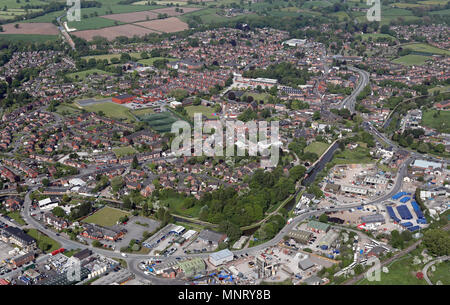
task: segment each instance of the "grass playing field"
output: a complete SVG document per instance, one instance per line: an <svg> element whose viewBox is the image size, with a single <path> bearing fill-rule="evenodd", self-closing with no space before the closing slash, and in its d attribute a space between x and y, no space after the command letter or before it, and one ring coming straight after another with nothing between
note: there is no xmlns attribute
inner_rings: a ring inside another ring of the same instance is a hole
<svg viewBox="0 0 450 305"><path fill-rule="evenodd" d="M146 115L155 113L153 109L151 108L144 108L146 109L142 109L132 110L131 112L138 117Z"/></svg>
<svg viewBox="0 0 450 305"><path fill-rule="evenodd" d="M398 58L392 61L394 63L405 65L423 65L426 61L426 60L430 58L431 57L426 56L409 54Z"/></svg>
<svg viewBox="0 0 450 305"><path fill-rule="evenodd" d="M429 110L423 113L422 122L423 125L437 130L440 132L446 133L450 133L450 111L445 111Z"/></svg>
<svg viewBox="0 0 450 305"><path fill-rule="evenodd" d="M132 155L138 152L132 147L130 146L126 146L128 147L123 147L113 148L113 152L115 153L118 158L128 155Z"/></svg>
<svg viewBox="0 0 450 305"><path fill-rule="evenodd" d="M135 120L131 113L130 112L129 108L122 106L118 104L108 102L102 103L85 106L81 107L88 111L98 113L102 111L106 117L122 120L125 120L129 122L134 122Z"/></svg>
<svg viewBox="0 0 450 305"><path fill-rule="evenodd" d="M185 109L187 112L189 116L193 118L195 113L200 113L210 119L213 119L218 117L216 116L211 115L214 113L214 109L210 107L204 106L198 105L200 106L189 106L185 107Z"/></svg>
<svg viewBox="0 0 450 305"><path fill-rule="evenodd" d="M174 58L154 57L146 59L140 59L138 62L143 64L147 66L153 66L153 63L157 60L163 59L167 59L169 62L179 60L175 58Z"/></svg>
<svg viewBox="0 0 450 305"><path fill-rule="evenodd" d="M105 227L112 226L116 224L120 218L126 215L130 216L130 213L125 211L120 210L118 209L105 206L90 216L84 219L83 222L96 224Z"/></svg>
<svg viewBox="0 0 450 305"><path fill-rule="evenodd" d="M112 73L97 69L88 69L90 70L86 70L78 72L67 74L68 77L74 79L84 80L87 76L92 75L112 75Z"/></svg>

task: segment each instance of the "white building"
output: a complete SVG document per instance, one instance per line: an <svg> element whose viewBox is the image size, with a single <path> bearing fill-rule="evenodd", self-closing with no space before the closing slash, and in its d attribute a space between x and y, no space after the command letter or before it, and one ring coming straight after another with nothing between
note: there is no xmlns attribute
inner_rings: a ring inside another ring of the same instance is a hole
<svg viewBox="0 0 450 305"><path fill-rule="evenodd" d="M285 40L282 44L282 45L286 45L294 47L299 46L301 46L305 44L306 43L306 39L291 39L286 41Z"/></svg>
<svg viewBox="0 0 450 305"><path fill-rule="evenodd" d="M211 254L209 257L209 262L215 266L218 266L225 263L232 261L234 257L233 253L229 250L228 249L224 249L224 250L219 251Z"/></svg>

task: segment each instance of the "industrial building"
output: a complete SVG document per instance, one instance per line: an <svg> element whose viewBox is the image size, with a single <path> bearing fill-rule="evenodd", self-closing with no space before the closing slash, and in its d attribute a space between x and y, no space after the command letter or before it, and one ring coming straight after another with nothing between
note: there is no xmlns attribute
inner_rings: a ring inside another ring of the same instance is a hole
<svg viewBox="0 0 450 305"><path fill-rule="evenodd" d="M209 262L215 266L218 266L225 263L229 262L233 260L233 254L230 250L226 249L219 251L211 254L209 257Z"/></svg>
<svg viewBox="0 0 450 305"><path fill-rule="evenodd" d="M307 244L311 239L313 235L313 233L311 232L300 230L293 230L288 233L288 236L293 239L297 242L304 244Z"/></svg>
<svg viewBox="0 0 450 305"><path fill-rule="evenodd" d="M388 183L388 179L384 178L385 177L368 176L364 178L364 183L371 185L386 184Z"/></svg>
<svg viewBox="0 0 450 305"><path fill-rule="evenodd" d="M180 270L184 275L186 277L193 277L197 275L202 274L206 271L206 264L203 259L199 258L195 258L193 259L181 262L178 265Z"/></svg>
<svg viewBox="0 0 450 305"><path fill-rule="evenodd" d="M328 248L332 247L331 246L338 237L339 235L336 231L333 230L329 231L328 231L326 235L320 239L319 244L321 246L325 246Z"/></svg>
<svg viewBox="0 0 450 305"><path fill-rule="evenodd" d="M364 223L385 223L385 219L383 215L379 214L372 214L374 215L361 216L361 222Z"/></svg>
<svg viewBox="0 0 450 305"><path fill-rule="evenodd" d="M349 186L341 186L341 191L345 193L348 193L362 195L367 195L368 191L367 189L357 187Z"/></svg>
<svg viewBox="0 0 450 305"><path fill-rule="evenodd" d="M304 271L309 269L310 268L311 268L316 265L310 260L312 259L307 258L306 259L300 260L298 263L298 268L299 268Z"/></svg>
<svg viewBox="0 0 450 305"><path fill-rule="evenodd" d="M215 232L207 229L200 232L197 239L207 244L217 247L220 243L224 241L226 237L226 235L227 234Z"/></svg>
<svg viewBox="0 0 450 305"><path fill-rule="evenodd" d="M116 272L111 272L107 275L102 277L91 284L92 285L120 285L125 283L135 278L135 275L128 270L126 269L122 269Z"/></svg>
<svg viewBox="0 0 450 305"><path fill-rule="evenodd" d="M286 45L293 47L300 46L301 46L305 44L306 43L306 39L292 39L285 41L281 44Z"/></svg>
<svg viewBox="0 0 450 305"><path fill-rule="evenodd" d="M330 225L320 222L312 220L313 221L308 222L307 227L307 228L313 232L321 233L324 232L328 232L329 228L330 230Z"/></svg>

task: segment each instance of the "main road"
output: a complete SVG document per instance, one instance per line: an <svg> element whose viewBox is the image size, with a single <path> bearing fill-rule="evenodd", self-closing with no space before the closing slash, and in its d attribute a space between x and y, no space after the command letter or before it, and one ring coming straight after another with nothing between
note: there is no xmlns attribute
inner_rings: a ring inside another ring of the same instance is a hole
<svg viewBox="0 0 450 305"><path fill-rule="evenodd" d="M355 112L355 105L357 96L361 93L364 88L368 85L369 81L369 73L363 70L353 67L348 67L348 70L358 73L360 77L358 83L356 87L349 96L344 99L341 103L339 108L341 109L345 108L349 110L352 114L353 113Z"/></svg>

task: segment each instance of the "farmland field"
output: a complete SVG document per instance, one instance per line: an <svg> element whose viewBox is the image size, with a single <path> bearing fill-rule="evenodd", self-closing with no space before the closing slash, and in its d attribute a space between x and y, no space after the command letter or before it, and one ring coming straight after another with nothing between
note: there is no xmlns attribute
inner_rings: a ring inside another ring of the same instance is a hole
<svg viewBox="0 0 450 305"><path fill-rule="evenodd" d="M59 39L59 36L55 35L44 35L24 34L0 34L0 41L19 41L36 42L55 41Z"/></svg>
<svg viewBox="0 0 450 305"><path fill-rule="evenodd" d="M130 213L128 212L106 206L105 206L90 216L84 219L83 222L96 224L105 227L111 226L115 225L120 218L126 215L130 216Z"/></svg>
<svg viewBox="0 0 450 305"><path fill-rule="evenodd" d="M156 31L150 29L137 26L130 24L126 24L124 25L114 26L101 29L93 30L88 30L72 32L72 34L80 38L90 41L96 36L100 36L105 38L109 40L112 40L120 36L125 36L129 37L138 36L140 37L152 33L156 33Z"/></svg>
<svg viewBox="0 0 450 305"><path fill-rule="evenodd" d="M392 61L394 63L406 65L423 65L429 57L428 56L416 55L410 54L398 58Z"/></svg>
<svg viewBox="0 0 450 305"><path fill-rule="evenodd" d="M154 20L135 23L135 25L149 29L153 31L168 33L176 32L186 30L189 28L187 24L179 19L175 17L170 17L170 18Z"/></svg>
<svg viewBox="0 0 450 305"><path fill-rule="evenodd" d="M69 28L74 28L79 31L84 30L99 29L123 24L122 22L108 19L100 17L95 17L91 18L83 19L80 21L68 22L67 24Z"/></svg>
<svg viewBox="0 0 450 305"><path fill-rule="evenodd" d="M2 25L3 28L3 32L0 32L1 35L8 34L22 34L45 35L57 35L60 33L57 27L51 23L11 23ZM15 26L18 25L18 28Z"/></svg>
<svg viewBox="0 0 450 305"><path fill-rule="evenodd" d="M442 111L438 112L437 110L429 110L423 113L422 123L423 125L437 130L440 132L446 133L450 133L450 111ZM436 117L434 116L436 113Z"/></svg>
<svg viewBox="0 0 450 305"><path fill-rule="evenodd" d="M103 112L105 116L114 119L125 120L129 122L133 122L134 118L131 114L129 108L110 102L106 102L104 103L100 103L81 107L84 109L88 111L98 113L101 111Z"/></svg>
<svg viewBox="0 0 450 305"><path fill-rule="evenodd" d="M118 158L129 155L132 155L138 152L133 148L134 147L128 146L126 147L122 147L114 148L113 151Z"/></svg>

